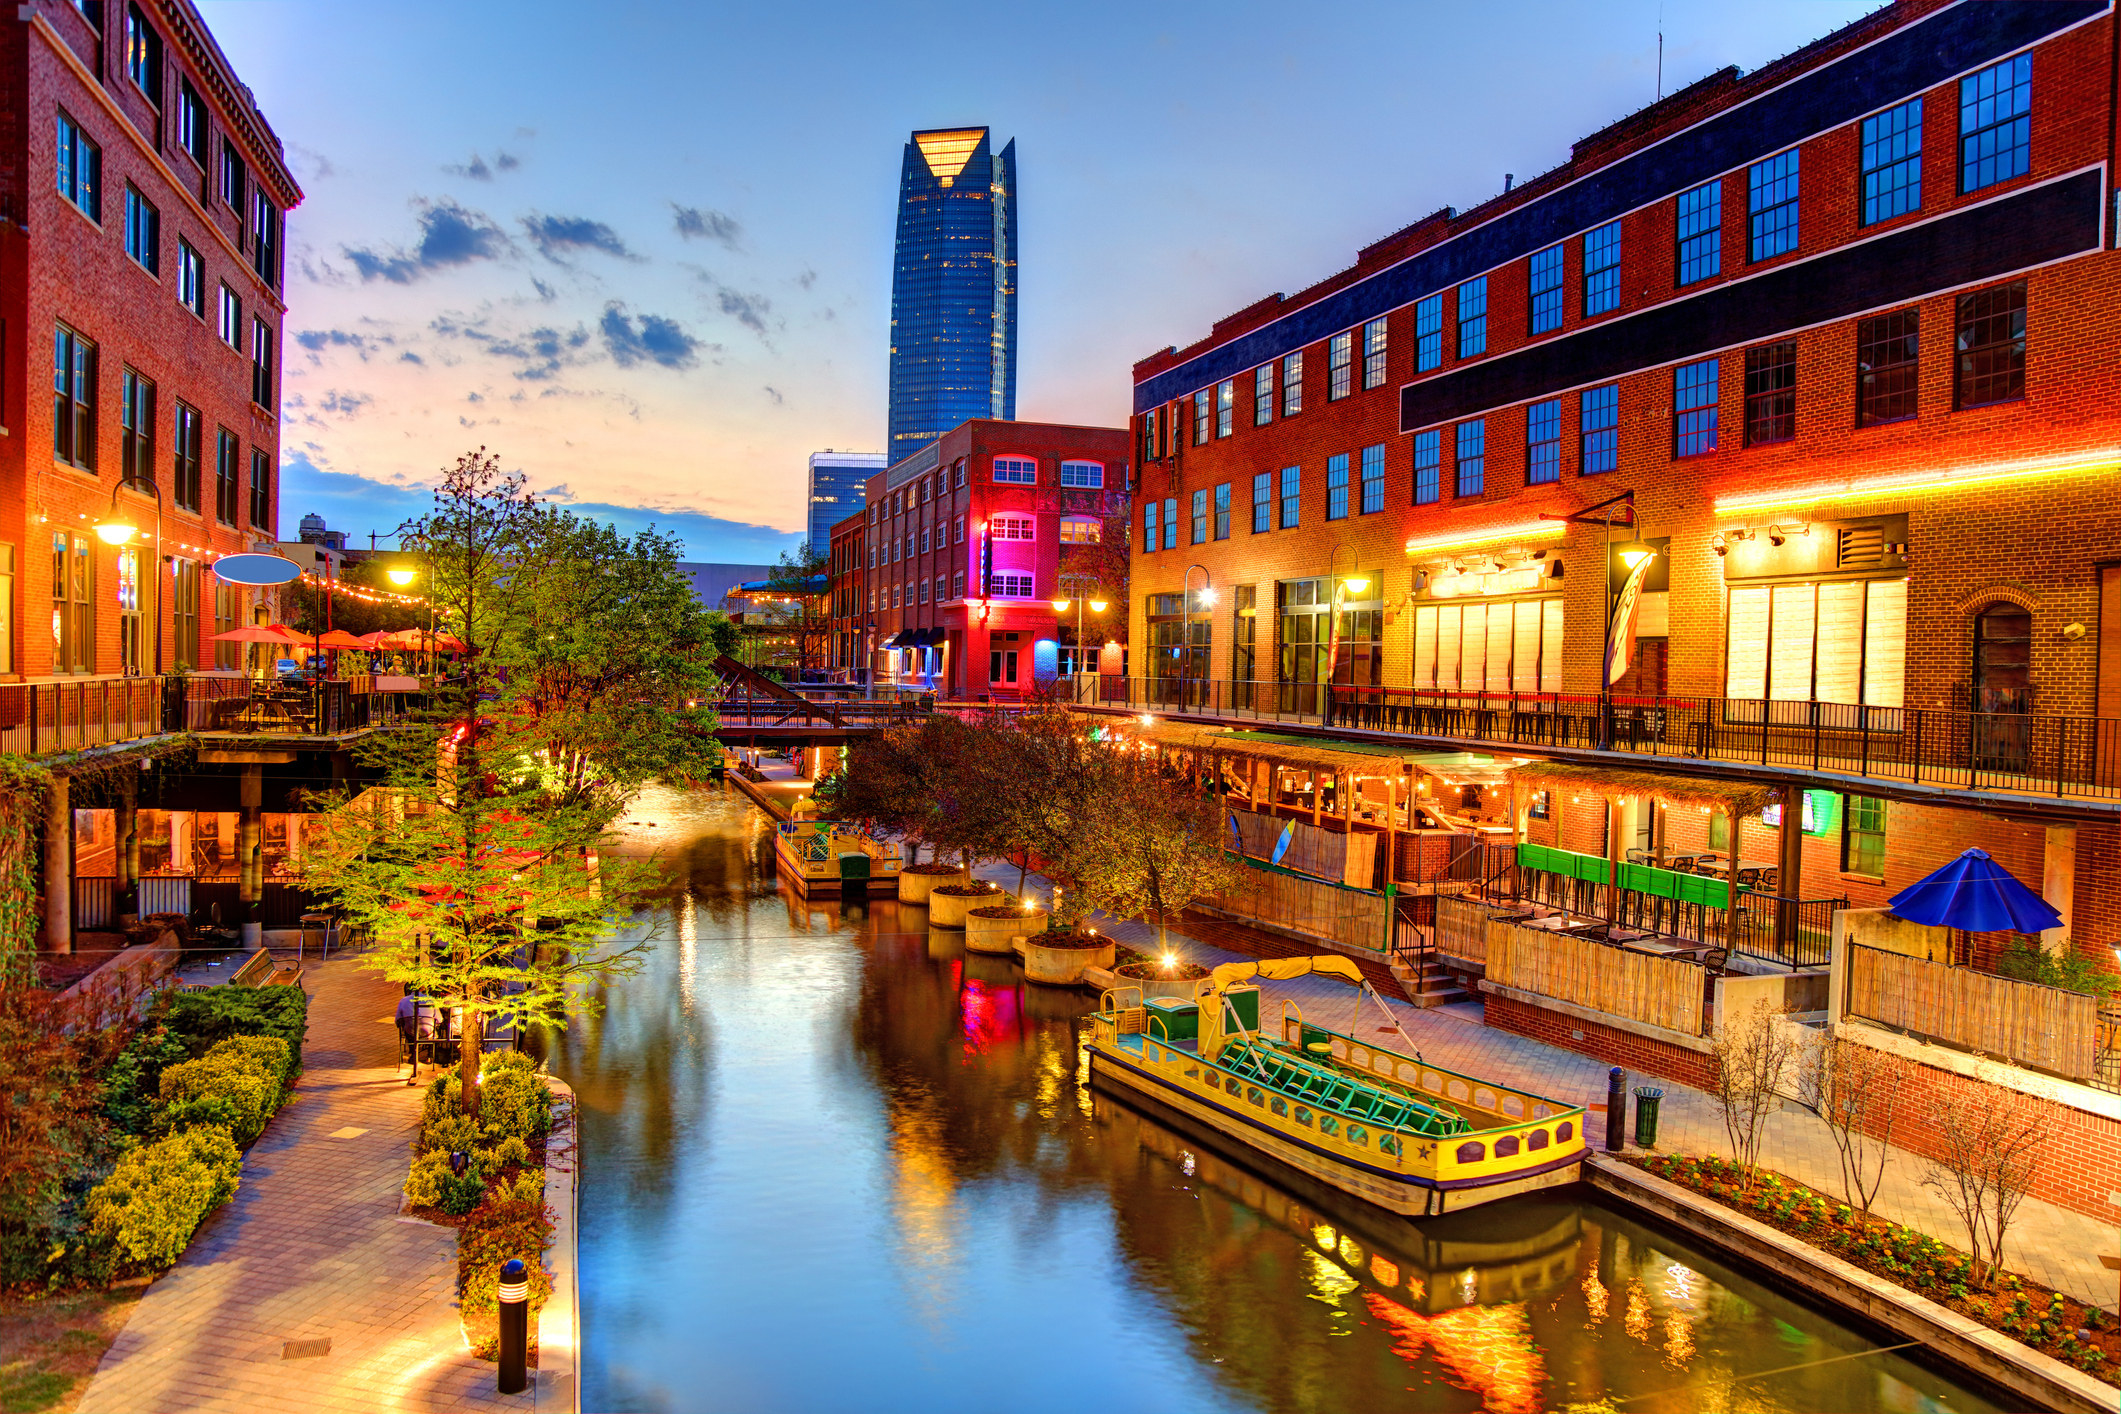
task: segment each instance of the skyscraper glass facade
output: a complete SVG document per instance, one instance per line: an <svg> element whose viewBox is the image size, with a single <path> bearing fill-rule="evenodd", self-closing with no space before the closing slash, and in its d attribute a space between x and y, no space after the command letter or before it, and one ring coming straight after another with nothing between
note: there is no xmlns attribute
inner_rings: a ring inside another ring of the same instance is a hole
<svg viewBox="0 0 2121 1414"><path fill-rule="evenodd" d="M1013 141L993 154L987 128L916 131L904 148L893 288L888 457L894 464L968 418L1013 419L1016 375L1017 249L1016 180Z"/></svg>
<svg viewBox="0 0 2121 1414"><path fill-rule="evenodd" d="M836 523L865 506L865 486L869 477L886 466L886 457L880 453L827 452L814 453L809 457L808 502L808 537L811 548L819 557L830 554L831 530Z"/></svg>

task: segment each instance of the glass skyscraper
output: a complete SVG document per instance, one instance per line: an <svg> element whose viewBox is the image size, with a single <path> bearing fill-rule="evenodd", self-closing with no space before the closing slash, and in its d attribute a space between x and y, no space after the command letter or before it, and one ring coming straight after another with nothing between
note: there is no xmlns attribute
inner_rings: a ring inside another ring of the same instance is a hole
<svg viewBox="0 0 2121 1414"><path fill-rule="evenodd" d="M1017 249L1016 182L1013 140L997 154L991 152L988 128L915 131L905 146L898 213L893 294L888 456L894 464L969 418L1014 419L1016 373Z"/></svg>
<svg viewBox="0 0 2121 1414"><path fill-rule="evenodd" d="M865 506L866 481L876 472L887 467L886 457L880 453L836 452L829 450L809 456L809 540L812 550L821 557L830 554L832 526L840 520Z"/></svg>

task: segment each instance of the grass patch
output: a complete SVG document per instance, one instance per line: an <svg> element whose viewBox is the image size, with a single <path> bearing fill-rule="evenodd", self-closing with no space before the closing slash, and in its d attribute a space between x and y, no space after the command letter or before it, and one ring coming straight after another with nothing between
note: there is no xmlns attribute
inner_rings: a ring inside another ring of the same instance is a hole
<svg viewBox="0 0 2121 1414"><path fill-rule="evenodd" d="M0 1414L66 1414L75 1408L99 1362L123 1326L143 1291L138 1288L113 1291L84 1291L36 1298L0 1297Z"/></svg>

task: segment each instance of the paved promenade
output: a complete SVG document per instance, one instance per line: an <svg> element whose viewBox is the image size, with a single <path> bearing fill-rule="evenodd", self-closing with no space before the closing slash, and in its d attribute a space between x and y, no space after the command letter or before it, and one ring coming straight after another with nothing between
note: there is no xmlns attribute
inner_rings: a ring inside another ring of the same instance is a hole
<svg viewBox="0 0 2121 1414"><path fill-rule="evenodd" d="M1604 1107L1609 1064L1479 1023L1476 1006L1421 1010L1395 998L1389 1004L1400 1025L1426 1059L1453 1070L1477 1074L1571 1103ZM2013 1223L2005 1246L2005 1264L2071 1296L2116 1309L2117 1274L2101 1266L2100 1255L2121 1247L2115 1227L2028 1196ZM1801 1106L1786 1102L1772 1119L1761 1162L1834 1197L1841 1192L1838 1157L1825 1121ZM1264 1017L1279 997L1294 998L1306 1017L1334 1029L1371 1037L1380 1048L1405 1050L1376 1005L1339 980L1309 978L1283 983L1262 981ZM1933 1190L1921 1186L1929 1161L1896 1147L1873 1211L1964 1248L1967 1242L1956 1217ZM1630 1086L1646 1082L1663 1088L1659 1152L1730 1152L1715 1102L1709 1095L1665 1078L1630 1075ZM1204 966L1255 959L1170 931L1172 951ZM1125 944L1153 954L1156 933L1150 925L1101 919L1100 928ZM994 865L981 868L981 876L1012 890L1017 880L1014 866ZM1033 874L1027 889L1041 899L1050 891L1046 879ZM1600 1143L1604 1126L1595 1114L1587 1132Z"/></svg>
<svg viewBox="0 0 2121 1414"><path fill-rule="evenodd" d="M205 1224L177 1266L151 1286L100 1365L79 1406L79 1414L175 1414L176 1410L269 1414L323 1411L533 1410L535 1390L505 1399L494 1392L495 1366L472 1360L462 1338L454 1296L454 1232L396 1215L421 1091L404 1085L391 1018L399 989L346 957L307 971L311 1003L303 1077L296 1096L247 1155L237 1196Z"/></svg>

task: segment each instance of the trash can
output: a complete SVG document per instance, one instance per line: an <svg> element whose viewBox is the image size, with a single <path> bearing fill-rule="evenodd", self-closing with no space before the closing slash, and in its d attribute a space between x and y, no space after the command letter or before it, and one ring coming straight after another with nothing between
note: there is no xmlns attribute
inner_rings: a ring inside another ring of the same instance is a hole
<svg viewBox="0 0 2121 1414"><path fill-rule="evenodd" d="M1652 1148L1656 1146L1660 1104L1663 1094L1661 1088L1649 1086L1637 1086L1634 1091L1637 1100L1634 1130L1634 1141L1639 1147Z"/></svg>
<svg viewBox="0 0 2121 1414"><path fill-rule="evenodd" d="M841 886L844 891L866 890L871 874L871 859L868 854L861 852L840 853L837 858Z"/></svg>

